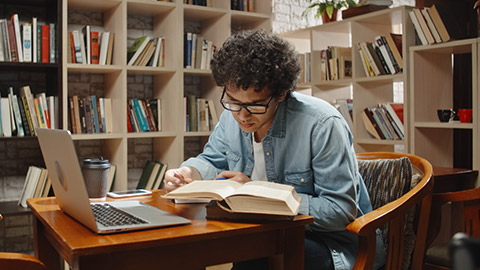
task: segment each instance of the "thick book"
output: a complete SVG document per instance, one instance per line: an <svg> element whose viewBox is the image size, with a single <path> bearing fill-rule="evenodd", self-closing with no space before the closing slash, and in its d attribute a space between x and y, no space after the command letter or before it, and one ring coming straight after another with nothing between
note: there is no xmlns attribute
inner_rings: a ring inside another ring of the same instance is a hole
<svg viewBox="0 0 480 270"><path fill-rule="evenodd" d="M301 198L292 186L264 181L253 181L242 184L229 180L198 180L182 186L163 196L168 199L209 199L224 202L224 204L219 204L227 211L234 213L251 213L275 215L292 216L297 215L301 204Z"/></svg>
<svg viewBox="0 0 480 270"><path fill-rule="evenodd" d="M368 108L365 108L362 112L362 120L364 124L364 126L368 133L370 134L377 139L385 139L385 137L383 133L377 123L374 119L372 115L372 114Z"/></svg>
<svg viewBox="0 0 480 270"><path fill-rule="evenodd" d="M429 8L423 8L419 10L422 14L432 35L433 36L436 43L441 43L442 41L442 40L436 28L434 23L429 14L427 10Z"/></svg>

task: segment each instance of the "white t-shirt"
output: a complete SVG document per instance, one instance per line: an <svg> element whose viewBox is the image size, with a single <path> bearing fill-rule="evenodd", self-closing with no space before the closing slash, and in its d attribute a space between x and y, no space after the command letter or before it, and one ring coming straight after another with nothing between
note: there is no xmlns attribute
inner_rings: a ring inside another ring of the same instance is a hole
<svg viewBox="0 0 480 270"><path fill-rule="evenodd" d="M253 133L252 135L253 146L254 156L254 166L251 177L250 176L251 180L256 181L267 181L265 161L262 142L257 143L255 140Z"/></svg>

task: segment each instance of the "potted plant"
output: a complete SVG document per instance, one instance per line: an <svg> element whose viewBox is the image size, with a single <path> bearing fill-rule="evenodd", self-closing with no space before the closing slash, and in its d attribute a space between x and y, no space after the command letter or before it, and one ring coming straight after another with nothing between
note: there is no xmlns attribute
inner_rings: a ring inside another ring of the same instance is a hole
<svg viewBox="0 0 480 270"><path fill-rule="evenodd" d="M344 7L351 8L359 5L353 0L324 0L316 1L310 0L310 4L303 13L303 17L304 16L316 8L316 18L322 17L323 24L324 23L332 21L336 21L337 11Z"/></svg>

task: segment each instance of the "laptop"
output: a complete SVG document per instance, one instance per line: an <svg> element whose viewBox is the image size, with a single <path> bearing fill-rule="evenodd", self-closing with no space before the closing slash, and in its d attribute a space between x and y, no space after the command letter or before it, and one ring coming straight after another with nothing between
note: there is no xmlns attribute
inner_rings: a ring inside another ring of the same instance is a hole
<svg viewBox="0 0 480 270"><path fill-rule="evenodd" d="M187 224L191 222L190 220L170 213L136 200L108 201L91 203L89 199L79 162L70 132L66 130L50 129L36 129L36 131L40 146L52 184L55 194L57 202L62 211L75 219L82 224L98 234L103 234L169 226ZM123 216L121 223L115 222L115 216ZM107 217L102 219L103 211L109 212Z"/></svg>

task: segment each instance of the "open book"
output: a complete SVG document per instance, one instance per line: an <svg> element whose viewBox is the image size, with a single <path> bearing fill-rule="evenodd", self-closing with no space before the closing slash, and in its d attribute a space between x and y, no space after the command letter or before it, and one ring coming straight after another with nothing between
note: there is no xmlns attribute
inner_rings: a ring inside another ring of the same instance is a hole
<svg viewBox="0 0 480 270"><path fill-rule="evenodd" d="M237 213L250 213L291 216L297 215L301 202L301 198L296 192L292 186L269 182L259 181L254 181L243 184L228 180L198 180L178 188L163 196L168 199L209 199L218 201L223 203L217 204L228 212Z"/></svg>

